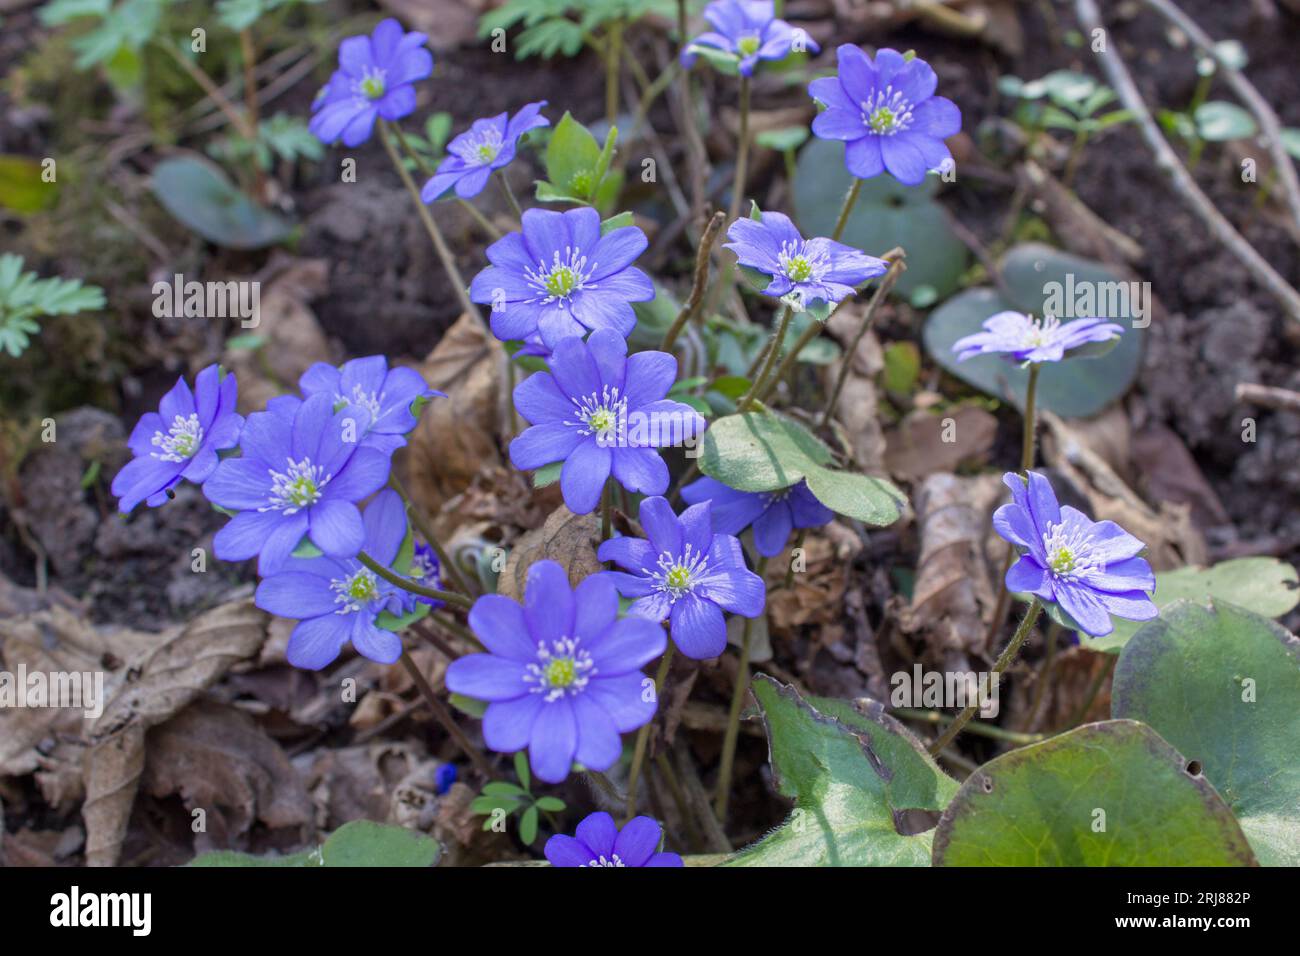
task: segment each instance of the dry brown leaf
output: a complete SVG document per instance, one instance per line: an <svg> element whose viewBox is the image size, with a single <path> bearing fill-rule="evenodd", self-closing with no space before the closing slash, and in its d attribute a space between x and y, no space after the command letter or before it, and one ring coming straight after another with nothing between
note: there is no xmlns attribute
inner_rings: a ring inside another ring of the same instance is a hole
<svg viewBox="0 0 1300 956"><path fill-rule="evenodd" d="M114 865L118 858L145 761L145 731L169 719L224 676L233 664L257 656L266 638L270 619L248 600L220 606L155 638L154 646L141 652L128 662L125 681L110 698L101 716L89 724L86 734L90 746L83 769L87 795L82 811L87 833L87 865Z"/></svg>
<svg viewBox="0 0 1300 956"><path fill-rule="evenodd" d="M522 602L528 570L537 560L550 560L558 562L568 573L570 584L574 586L589 575L603 569L596 556L595 543L599 540L600 518L595 514L575 515L562 505L547 520L542 528L531 531L522 536L510 554L498 580L498 593Z"/></svg>
<svg viewBox="0 0 1300 956"><path fill-rule="evenodd" d="M767 610L773 636L778 639L786 637L805 627L815 627L818 644L833 644L844 636L843 600L849 582L853 559L862 547L861 539L835 521L818 529L807 531L803 542L802 569L788 576L791 558L789 554L772 559L767 568L768 596ZM788 577L791 587L783 586Z"/></svg>
<svg viewBox="0 0 1300 956"><path fill-rule="evenodd" d="M239 377L239 411L245 414L264 409L267 401L289 389L295 390L300 376L314 363L333 359L326 337L313 311L307 304L328 290L328 266L324 259L292 260L266 283L259 300L259 324L248 331L266 340L258 350L227 350L221 362Z"/></svg>
<svg viewBox="0 0 1300 956"><path fill-rule="evenodd" d="M1184 504L1190 507L1193 519L1202 527L1222 526L1231 521L1222 502L1210 485L1201 469L1179 436L1163 424L1151 421L1134 438L1135 459L1141 463L1141 483L1149 498L1156 501Z"/></svg>
<svg viewBox="0 0 1300 956"><path fill-rule="evenodd" d="M204 810L206 829L195 836L195 852L233 847L256 821L271 829L296 828L301 842L313 837L313 807L302 780L282 750L251 717L234 706L201 699L147 733L146 766L140 783L144 791L157 798L178 794L187 811Z"/></svg>
<svg viewBox="0 0 1300 956"><path fill-rule="evenodd" d="M428 34L431 46L436 50L449 49L473 42L477 38L478 18L491 6L491 0L380 0L380 5L397 17L406 27Z"/></svg>
<svg viewBox="0 0 1300 956"><path fill-rule="evenodd" d="M928 477L917 490L915 503L921 546L911 604L901 608L898 623L904 633L922 635L931 656L945 671L970 671L969 656L985 652L986 622L995 604L993 557L987 550L991 513L1002 497L1003 485L995 473L966 478L940 472Z"/></svg>
<svg viewBox="0 0 1300 956"><path fill-rule="evenodd" d="M977 405L962 405L937 415L920 409L909 413L898 426L886 434L887 447L885 464L890 475L913 482L933 473L954 471L961 463L980 463L994 444L997 430L997 418ZM945 441L949 434L953 440Z"/></svg>
<svg viewBox="0 0 1300 956"><path fill-rule="evenodd" d="M446 392L447 398L435 398L423 412L405 458L408 489L415 502L431 514L437 514L448 499L464 491L480 471L502 464L496 437L502 398L510 399L502 385L504 353L499 343L485 332L482 324L466 313L443 336L435 348L418 368L430 387Z"/></svg>

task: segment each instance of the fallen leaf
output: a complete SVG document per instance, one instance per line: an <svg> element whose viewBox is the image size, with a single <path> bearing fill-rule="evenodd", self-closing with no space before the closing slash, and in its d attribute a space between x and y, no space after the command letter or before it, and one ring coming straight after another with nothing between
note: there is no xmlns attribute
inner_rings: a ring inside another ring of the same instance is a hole
<svg viewBox="0 0 1300 956"><path fill-rule="evenodd" d="M549 560L558 562L568 573L570 584L575 586L586 577L603 569L596 556L595 543L599 540L600 520L598 514L575 515L562 505L547 519L543 526L522 536L510 554L498 580L498 593L522 602L528 570L536 561Z"/></svg>
<svg viewBox="0 0 1300 956"><path fill-rule="evenodd" d="M937 472L952 472L962 463L971 464L982 462L993 446L997 431L997 418L977 405L962 405L939 414L917 409L906 415L898 427L891 429L886 435L885 467L893 477L914 481Z"/></svg>

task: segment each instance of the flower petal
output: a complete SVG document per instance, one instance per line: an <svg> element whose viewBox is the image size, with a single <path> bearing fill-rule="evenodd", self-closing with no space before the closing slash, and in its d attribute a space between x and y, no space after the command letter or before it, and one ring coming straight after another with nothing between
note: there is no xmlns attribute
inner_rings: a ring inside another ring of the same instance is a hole
<svg viewBox="0 0 1300 956"><path fill-rule="evenodd" d="M568 700L564 698L544 705L534 722L529 747L529 761L535 775L544 782L555 784L562 782L567 776L572 765L577 747L577 726L573 709Z"/></svg>
<svg viewBox="0 0 1300 956"><path fill-rule="evenodd" d="M526 672L523 663L485 653L476 653L459 658L448 665L445 680L447 688L453 692L477 699L491 702L512 700L528 693L528 686L524 679Z"/></svg>

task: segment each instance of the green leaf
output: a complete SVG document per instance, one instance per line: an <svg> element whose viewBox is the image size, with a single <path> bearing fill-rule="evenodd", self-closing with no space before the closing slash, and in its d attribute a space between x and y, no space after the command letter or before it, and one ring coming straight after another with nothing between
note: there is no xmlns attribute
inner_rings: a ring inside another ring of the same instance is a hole
<svg viewBox="0 0 1300 956"><path fill-rule="evenodd" d="M523 796L527 794L527 791L515 784L504 781L491 781L484 785L481 792L485 795L494 796Z"/></svg>
<svg viewBox="0 0 1300 956"><path fill-rule="evenodd" d="M103 291L95 286L84 286L80 280L68 280L56 277L42 279L34 272L23 270L24 260L15 254L0 255L0 348L14 357L20 356L30 342L30 336L38 333L41 326L34 320L44 316L70 314L103 308L105 304Z"/></svg>
<svg viewBox="0 0 1300 956"><path fill-rule="evenodd" d="M440 848L436 840L422 833L398 826L385 825L366 820L356 820L343 825L326 840L322 848L323 864L330 867L390 867L423 868L432 866L437 858Z"/></svg>
<svg viewBox="0 0 1300 956"><path fill-rule="evenodd" d="M1207 607L1181 601L1139 631L1123 650L1116 668L1112 693L1112 715L1147 722L1187 758L1199 764L1201 772L1232 809L1262 865L1300 867L1300 655L1300 640L1272 621L1226 602Z"/></svg>
<svg viewBox="0 0 1300 956"><path fill-rule="evenodd" d="M921 368L920 354L914 342L907 341L891 342L885 347L883 356L884 364L882 383L887 391L901 395L911 394L916 387Z"/></svg>
<svg viewBox="0 0 1300 956"><path fill-rule="evenodd" d="M781 793L796 800L795 810L780 828L724 862L727 866L925 866L930 862L932 821L957 791L957 783L944 775L917 740L876 702L864 699L856 704L820 698L805 699L794 689L759 674L752 685L767 729L772 767Z"/></svg>
<svg viewBox="0 0 1300 956"><path fill-rule="evenodd" d="M938 866L1246 866L1255 862L1250 846L1228 807L1203 777L1187 773L1187 760L1144 723L1122 720L1091 724L995 758L970 776L944 812L934 838L933 863Z"/></svg>
<svg viewBox="0 0 1300 956"><path fill-rule="evenodd" d="M567 111L553 131L546 151L545 162L550 186L561 196L575 197L580 200L589 200L598 182L597 169L602 157L602 148L593 135ZM539 199L543 198L539 187Z"/></svg>
<svg viewBox="0 0 1300 956"><path fill-rule="evenodd" d="M1207 141L1218 142L1250 138L1257 133L1258 128L1254 119L1249 112L1234 104L1222 101L1211 101L1201 104L1195 111L1193 116L1199 135Z"/></svg>
<svg viewBox="0 0 1300 956"><path fill-rule="evenodd" d="M619 228L623 228L635 225L635 218L633 213L629 211L624 211L612 217L603 220L601 224L601 236L607 235L614 230Z"/></svg>
<svg viewBox="0 0 1300 956"><path fill-rule="evenodd" d="M486 713L487 702L454 693L449 696L449 702L454 708L472 717L481 718Z"/></svg>
<svg viewBox="0 0 1300 956"><path fill-rule="evenodd" d="M820 468L808 473L807 487L822 504L838 513L874 526L882 527L892 524L900 518L906 503L906 495L889 481L856 473Z"/></svg>
<svg viewBox="0 0 1300 956"><path fill-rule="evenodd" d="M559 480L564 462L561 461L548 464L536 470L533 476L533 484L534 488L544 488L554 483Z"/></svg>
<svg viewBox="0 0 1300 956"><path fill-rule="evenodd" d="M727 375L719 378L712 384L712 389L729 398L737 400L745 394L752 384L748 377L739 375Z"/></svg>
<svg viewBox="0 0 1300 956"><path fill-rule="evenodd" d="M379 824L365 819L346 823L332 834L320 848L286 856L259 856L228 851L219 851L202 854L194 859L188 866L204 867L429 867L436 861L440 848L438 842L425 834L402 827Z"/></svg>
<svg viewBox="0 0 1300 956"><path fill-rule="evenodd" d="M1135 288L1104 265L1036 243L1025 243L1010 249L1000 265L1011 299L990 288L968 289L946 301L929 316L922 335L927 351L946 371L989 394L1022 407L1029 371L997 355L981 355L958 363L951 347L958 339L981 330L983 321L999 311L1013 310L1039 317L1046 314L1104 316L1125 329L1116 344L1103 356L1087 360L1069 354L1065 361L1042 364L1038 393L1039 405L1065 417L1090 417L1126 392L1137 376L1146 331L1132 324L1150 304L1142 301L1139 288Z"/></svg>
<svg viewBox="0 0 1300 956"><path fill-rule="evenodd" d="M1249 557L1222 562L1209 568L1187 567L1156 574L1156 585L1152 600L1161 611L1179 601L1188 600L1207 605L1214 599L1227 601L1270 618L1279 618L1300 604L1300 580L1294 567L1272 557ZM1114 630L1104 637L1086 640L1083 645L1091 650L1118 654L1144 624L1113 618Z"/></svg>
<svg viewBox="0 0 1300 956"><path fill-rule="evenodd" d="M378 627L390 631L399 633L425 617L432 611L431 606L419 600L414 606L413 610L399 616L385 610L376 616L375 622Z"/></svg>
<svg viewBox="0 0 1300 956"><path fill-rule="evenodd" d="M32 214L49 208L58 196L58 185L53 182L44 182L42 178L43 169L41 161L27 157L15 155L0 155L0 206L20 214Z"/></svg>
<svg viewBox="0 0 1300 956"><path fill-rule="evenodd" d="M514 766L517 777L525 790L529 790L531 786L531 774L526 751L520 750L514 756Z"/></svg>
<svg viewBox="0 0 1300 956"><path fill-rule="evenodd" d="M565 801L552 796L542 796L535 802L535 806L540 810L548 812L562 812L566 807Z"/></svg>
<svg viewBox="0 0 1300 956"><path fill-rule="evenodd" d="M940 179L930 175L919 187L905 187L889 176L879 176L862 182L859 198L842 235L843 243L877 256L897 245L909 252L908 268L896 283L896 292L905 297L921 286L931 286L941 298L956 292L969 260L968 249L952 231L944 210L933 198ZM853 180L844 164L844 147L841 143L815 138L800 150L794 187L795 216L804 235L829 236L833 231L846 193Z"/></svg>
<svg viewBox="0 0 1300 956"><path fill-rule="evenodd" d="M257 249L280 242L289 235L293 225L282 216L259 206L232 185L221 170L210 162L194 157L164 159L154 170L150 187L162 204L177 220L206 239L222 246L239 249Z"/></svg>
<svg viewBox="0 0 1300 956"><path fill-rule="evenodd" d="M539 813L537 805L532 805L525 810L520 819L520 838L525 845L530 845L536 840L539 820Z"/></svg>
<svg viewBox="0 0 1300 956"><path fill-rule="evenodd" d="M798 125L763 131L757 134L755 141L759 146L783 152L796 149L804 144L810 136L810 128L805 125Z"/></svg>

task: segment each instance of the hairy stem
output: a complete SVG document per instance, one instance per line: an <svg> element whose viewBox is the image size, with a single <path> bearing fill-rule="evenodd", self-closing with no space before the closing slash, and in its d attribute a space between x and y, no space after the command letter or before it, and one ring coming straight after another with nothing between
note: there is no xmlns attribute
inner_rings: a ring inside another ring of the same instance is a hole
<svg viewBox="0 0 1300 956"><path fill-rule="evenodd" d="M472 602L461 594L429 588L418 584L381 564L363 551L357 555L358 560L368 569L398 587L410 593L429 598L443 601L448 604L467 609L472 606Z"/></svg>
<svg viewBox="0 0 1300 956"><path fill-rule="evenodd" d="M661 351L670 352L680 332L699 312L707 285L711 250L726 219L725 214L719 209L705 227L697 252L692 288L689 298L666 333L660 347Z"/></svg>
<svg viewBox="0 0 1300 956"><path fill-rule="evenodd" d="M839 241L847 224L850 215L858 199L862 187L863 179L855 178L853 183L845 195L831 238L835 241Z"/></svg>
<svg viewBox="0 0 1300 956"><path fill-rule="evenodd" d="M625 823L636 814L637 788L648 745L650 730L654 721L653 717L639 729L634 746L634 753L629 775L626 804ZM670 638L666 649L660 660L654 683L656 698L656 702L668 674L675 651L675 647ZM656 703L656 715L658 710Z"/></svg>
<svg viewBox="0 0 1300 956"><path fill-rule="evenodd" d="M791 320L792 310L789 305L785 305L782 309L776 330L773 335L763 366L758 376L737 405L737 413L744 413L754 402L763 389L781 352L783 343Z"/></svg>

